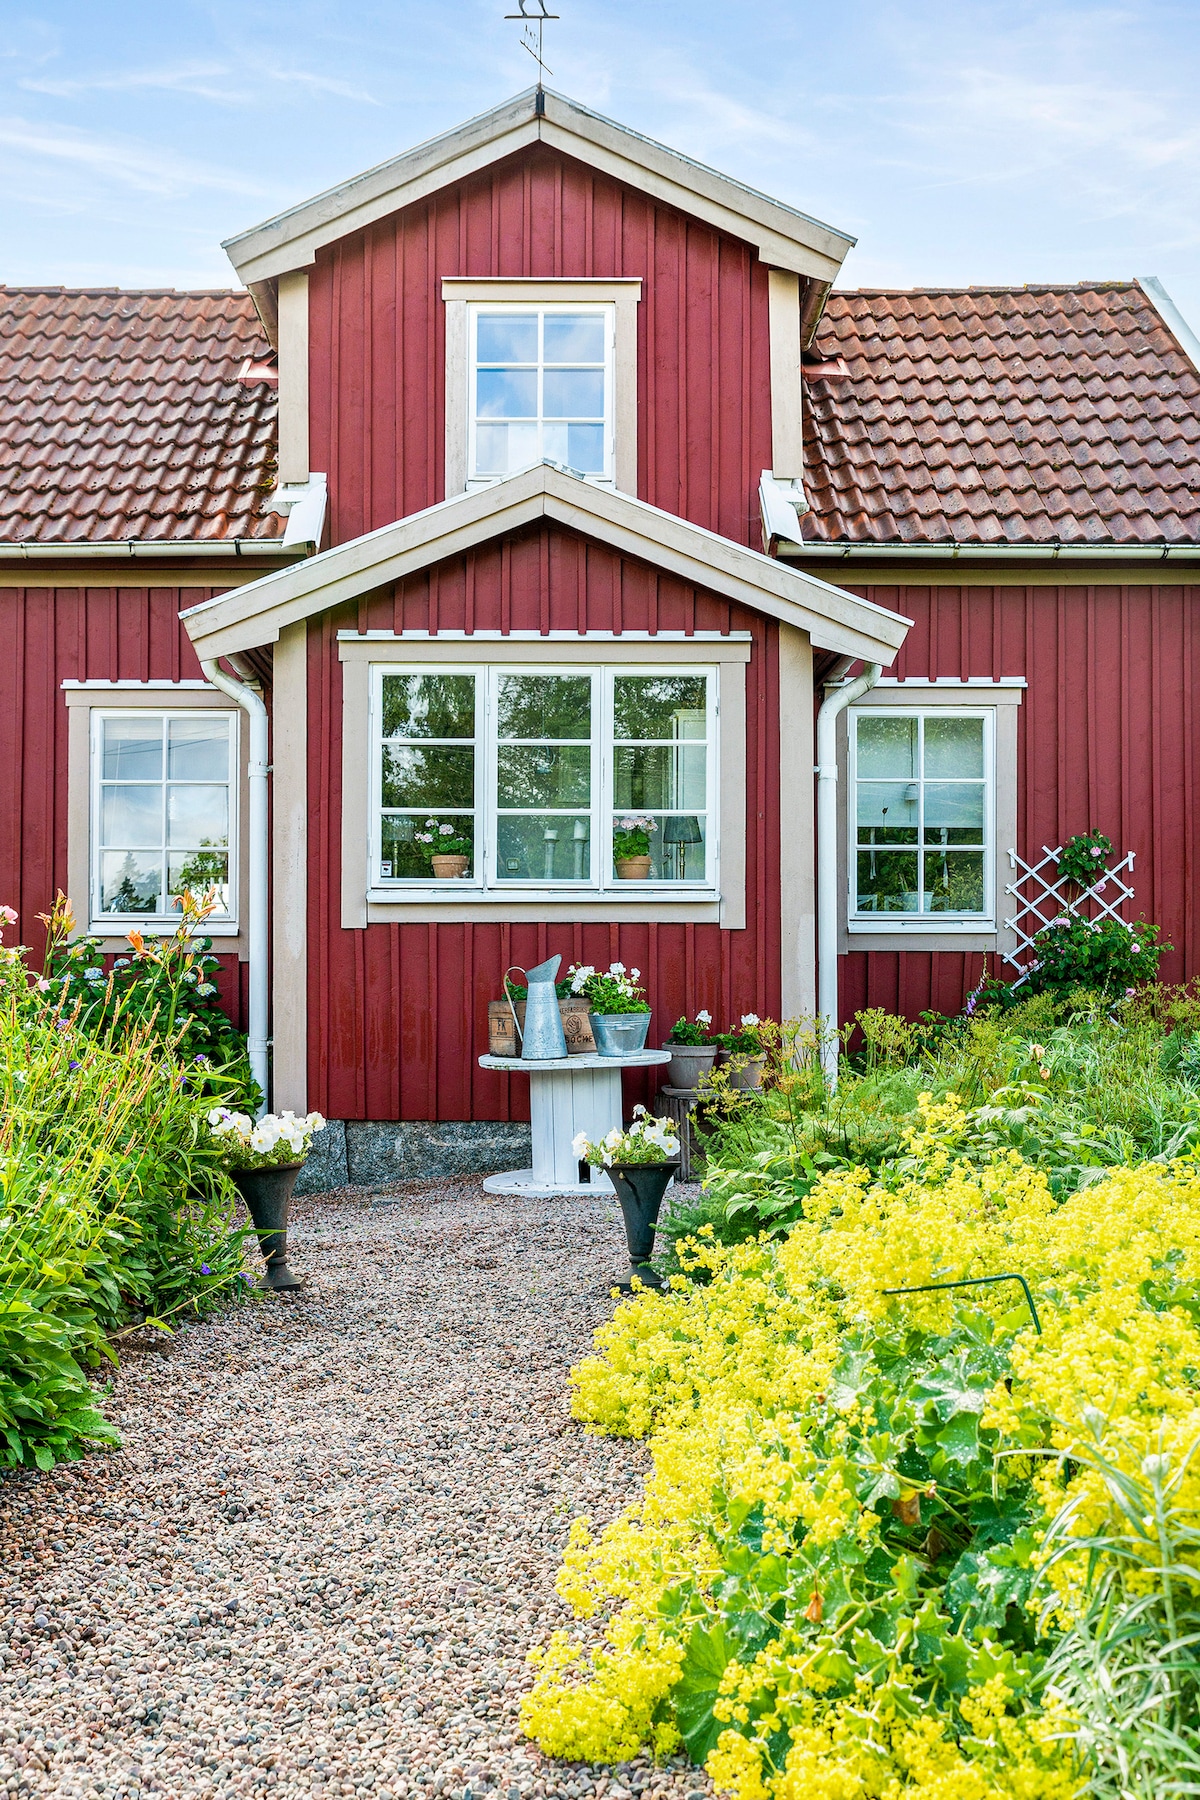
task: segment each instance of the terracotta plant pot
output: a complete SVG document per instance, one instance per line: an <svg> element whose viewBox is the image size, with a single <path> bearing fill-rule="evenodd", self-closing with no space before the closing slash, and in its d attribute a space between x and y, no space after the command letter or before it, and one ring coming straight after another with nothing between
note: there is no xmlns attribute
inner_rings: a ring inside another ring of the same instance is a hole
<svg viewBox="0 0 1200 1800"><path fill-rule="evenodd" d="M302 1161L251 1170L231 1170L231 1178L241 1194L253 1223L267 1267L258 1285L274 1291L288 1291L302 1286L305 1279L294 1274L287 1265L287 1235L290 1201L299 1172L303 1165Z"/></svg>
<svg viewBox="0 0 1200 1800"><path fill-rule="evenodd" d="M611 1015L589 1014L590 1022L598 1055L614 1057L628 1057L644 1049L651 1017L650 1010L640 1012Z"/></svg>
<svg viewBox="0 0 1200 1800"><path fill-rule="evenodd" d="M727 1059L727 1065L729 1072L729 1084L731 1088L746 1090L761 1088L766 1056L747 1057L737 1054Z"/></svg>
<svg viewBox="0 0 1200 1800"><path fill-rule="evenodd" d="M711 1070L717 1054L717 1046L683 1045L668 1043L661 1047L671 1053L671 1061L666 1072L666 1085L679 1089L692 1092L699 1087L701 1078Z"/></svg>
<svg viewBox="0 0 1200 1800"><path fill-rule="evenodd" d="M648 1287L661 1288L664 1282L650 1266L658 1216L666 1189L680 1167L676 1159L665 1163L610 1166L607 1170L622 1209L631 1273ZM628 1292L631 1282L618 1284Z"/></svg>
<svg viewBox="0 0 1200 1800"><path fill-rule="evenodd" d="M647 880L650 874L652 865L652 857L647 855L615 859L615 867L618 878L625 880Z"/></svg>
<svg viewBox="0 0 1200 1800"><path fill-rule="evenodd" d="M466 874L470 859L466 854L435 854L430 858L434 877L439 880L460 878Z"/></svg>

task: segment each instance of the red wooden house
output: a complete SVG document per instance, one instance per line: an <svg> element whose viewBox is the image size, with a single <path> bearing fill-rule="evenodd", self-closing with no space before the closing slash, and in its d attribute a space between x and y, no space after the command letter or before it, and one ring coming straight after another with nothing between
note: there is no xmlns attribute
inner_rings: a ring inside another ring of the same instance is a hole
<svg viewBox="0 0 1200 1800"><path fill-rule="evenodd" d="M1192 848L1200 762L1192 608L1200 598L1200 348L1155 281L891 293L832 290L852 238L555 95L535 90L228 242L245 294L0 289L0 685L0 901L19 906L24 942L58 887L111 952L132 925L167 928L181 886L216 880L225 996L270 1064L274 1105L318 1108L349 1129L325 1135L331 1182L510 1162L525 1093L476 1063L502 970L548 956L640 967L661 1026L682 1012L812 1014L837 975L843 1017L863 1005L956 1010L983 963L1008 951L1009 850L1028 858L1090 827L1136 853L1136 912L1163 925L1170 979L1200 969ZM614 864L613 821L633 812L654 820L650 878L622 880ZM465 875L435 879L420 839L431 816L470 847Z"/></svg>

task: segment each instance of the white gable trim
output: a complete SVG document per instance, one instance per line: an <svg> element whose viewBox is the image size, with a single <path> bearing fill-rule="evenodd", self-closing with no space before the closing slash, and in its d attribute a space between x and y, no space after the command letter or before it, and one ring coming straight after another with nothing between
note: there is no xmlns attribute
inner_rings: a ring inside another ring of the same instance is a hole
<svg viewBox="0 0 1200 1800"><path fill-rule="evenodd" d="M249 286L314 263L318 250L457 182L538 140L725 232L754 245L762 262L825 282L833 281L855 239L551 91L532 89L488 112L224 242L240 280Z"/></svg>
<svg viewBox="0 0 1200 1800"><path fill-rule="evenodd" d="M891 665L910 627L910 620L625 494L592 484L544 463L479 491L460 495L181 613L192 641L202 659L225 656L276 641L283 628L546 517L593 538L624 554L678 574L683 580L804 630L818 648Z"/></svg>

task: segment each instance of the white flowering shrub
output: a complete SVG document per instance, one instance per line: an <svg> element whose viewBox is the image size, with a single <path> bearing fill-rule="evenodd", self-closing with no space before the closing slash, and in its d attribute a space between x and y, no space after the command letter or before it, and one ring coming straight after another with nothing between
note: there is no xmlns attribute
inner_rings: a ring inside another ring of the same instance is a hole
<svg viewBox="0 0 1200 1800"><path fill-rule="evenodd" d="M676 1125L672 1119L651 1116L643 1105L634 1108L634 1122L625 1129L615 1128L597 1142L591 1142L582 1131L572 1140L574 1154L594 1167L658 1164L676 1158L680 1152Z"/></svg>
<svg viewBox="0 0 1200 1800"><path fill-rule="evenodd" d="M209 1112L208 1121L211 1134L225 1147L230 1169L249 1170L287 1165L303 1160L309 1153L314 1135L325 1128L326 1120L316 1111L301 1119L288 1109L280 1114L267 1114L256 1121L247 1115L218 1106Z"/></svg>

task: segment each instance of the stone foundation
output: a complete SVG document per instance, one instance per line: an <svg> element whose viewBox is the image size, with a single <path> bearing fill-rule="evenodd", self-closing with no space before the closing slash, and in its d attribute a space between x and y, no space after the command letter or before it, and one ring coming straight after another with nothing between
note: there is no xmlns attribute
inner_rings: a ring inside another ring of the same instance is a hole
<svg viewBox="0 0 1200 1800"><path fill-rule="evenodd" d="M372 1187L398 1181L485 1175L529 1166L532 1154L529 1124L481 1121L420 1122L370 1121L329 1121L325 1130L318 1134L296 1187L297 1194L314 1194L348 1186Z"/></svg>

